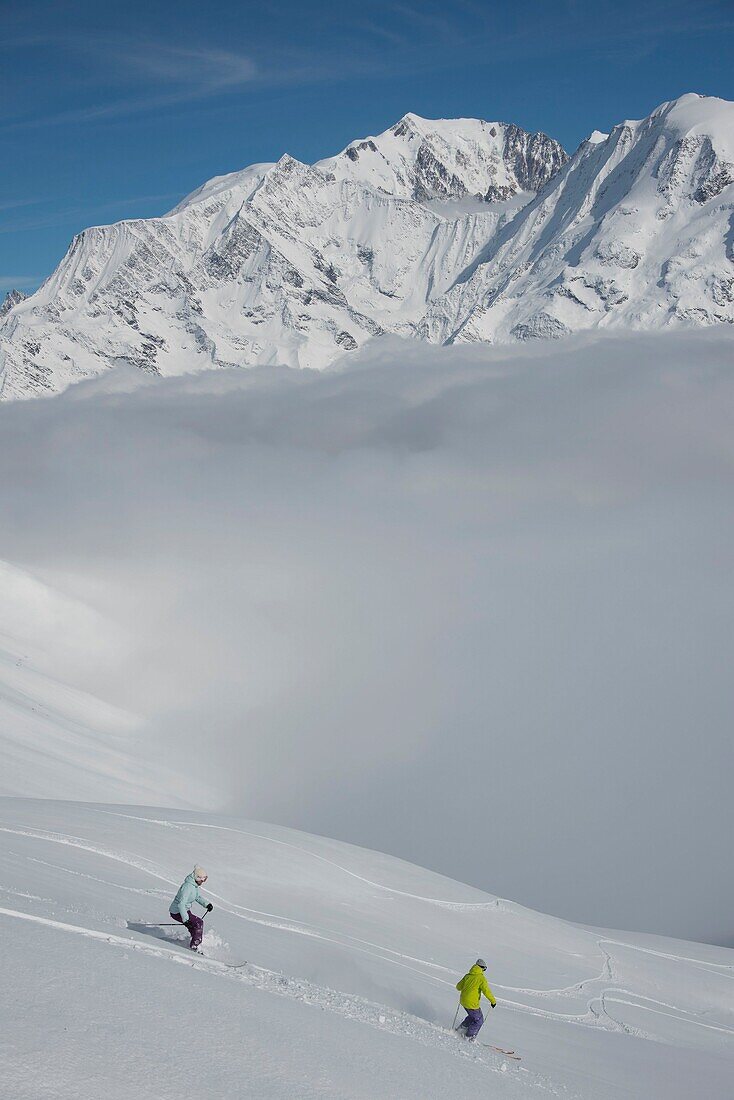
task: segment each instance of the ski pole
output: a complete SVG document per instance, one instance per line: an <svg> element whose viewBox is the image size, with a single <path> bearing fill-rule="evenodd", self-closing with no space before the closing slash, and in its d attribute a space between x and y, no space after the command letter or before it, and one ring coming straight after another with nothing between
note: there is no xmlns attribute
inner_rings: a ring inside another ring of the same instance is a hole
<svg viewBox="0 0 734 1100"><path fill-rule="evenodd" d="M459 1010L461 1006L459 1001L459 1005L457 1005L457 1007L452 1026L452 1030L456 1030L456 1021L458 1016Z"/></svg>

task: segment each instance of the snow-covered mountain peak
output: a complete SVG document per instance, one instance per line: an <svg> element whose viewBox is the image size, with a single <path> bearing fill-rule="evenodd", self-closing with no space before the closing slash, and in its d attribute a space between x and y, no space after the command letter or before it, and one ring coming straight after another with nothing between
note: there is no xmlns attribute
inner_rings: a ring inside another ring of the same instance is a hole
<svg viewBox="0 0 734 1100"><path fill-rule="evenodd" d="M734 103L719 98L690 94L664 105L663 115L666 129L675 134L678 138L697 137L709 140L720 155L734 160Z"/></svg>
<svg viewBox="0 0 734 1100"><path fill-rule="evenodd" d="M433 296L443 293L501 223L506 223L567 158L557 141L513 127L473 120L425 120L410 114L378 137L356 142L335 157L308 166L286 152L276 161L213 177L161 218L129 221L87 230L74 239L65 257L22 315L10 314L0 333L0 368L4 398L52 391L118 363L160 374L263 363L320 367L384 331L411 335ZM466 200L466 205L432 210L430 202ZM513 206L492 205L493 200L515 198Z"/></svg>
<svg viewBox="0 0 734 1100"><path fill-rule="evenodd" d="M274 167L275 161L255 164L241 170L214 177L188 195L170 211L168 216L176 215L186 208L196 204L205 203L233 192L238 192L243 200L249 196L269 170Z"/></svg>
<svg viewBox="0 0 734 1100"><path fill-rule="evenodd" d="M676 99L662 103L645 118L623 120L612 129L611 134L656 132L665 134L679 140L697 137L707 139L723 153L730 156L734 155L734 103L718 98L689 93Z"/></svg>
<svg viewBox="0 0 734 1100"><path fill-rule="evenodd" d="M686 130L701 124L707 129L715 127L717 116L730 116L734 106L730 101L697 93L687 93L674 99L661 103L649 116L651 120L666 118L670 125L678 126Z"/></svg>
<svg viewBox="0 0 734 1100"><path fill-rule="evenodd" d="M691 95L661 105L646 118L621 122L607 135L593 134L531 203L489 243L478 261L461 274L446 295L431 304L419 331L433 340L505 340L558 337L589 327L620 325L641 329L695 324L734 323L734 274L730 241L730 222L734 191L734 103Z"/></svg>
<svg viewBox="0 0 734 1100"><path fill-rule="evenodd" d="M335 157L319 162L318 167L368 183L391 194L418 200L475 197L488 201L508 198L521 191L538 190L568 158L561 146L543 134L530 134L514 126L470 118L429 120L409 112L382 134L355 141Z"/></svg>
<svg viewBox="0 0 734 1100"><path fill-rule="evenodd" d="M405 136L408 141L416 136L424 138L439 136L449 144L462 144L469 140L489 142L489 138L496 138L502 124L476 118L462 117L454 119L431 119L409 112L388 130L397 136Z"/></svg>
<svg viewBox="0 0 734 1100"><path fill-rule="evenodd" d="M554 337L593 327L624 326L638 329L734 322L734 276L730 218L734 196L734 103L688 94L661 105L646 118L622 122L607 135L595 130L569 160L557 141L510 124L473 119L429 120L410 112L381 134L351 142L341 153L309 166L286 153L277 160L212 178L164 217L88 229L75 238L59 267L32 298L0 315L0 391L5 398L52 391L121 363L164 376L203 369L275 363L319 368L384 332L443 342L465 340L497 342Z"/></svg>

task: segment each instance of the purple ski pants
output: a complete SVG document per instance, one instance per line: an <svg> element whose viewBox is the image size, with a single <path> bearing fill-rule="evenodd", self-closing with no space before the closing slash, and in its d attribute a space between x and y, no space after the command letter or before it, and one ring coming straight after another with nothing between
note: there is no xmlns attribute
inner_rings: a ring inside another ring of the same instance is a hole
<svg viewBox="0 0 734 1100"><path fill-rule="evenodd" d="M467 1038L474 1038L478 1033L482 1027L484 1022L484 1017L480 1008L475 1009L465 1009L467 1015L464 1021L459 1025L465 1032Z"/></svg>
<svg viewBox="0 0 734 1100"><path fill-rule="evenodd" d="M195 915L188 911L188 919L185 923L179 912L170 914L173 919L187 928L191 935L191 940L190 945L191 949L196 949L201 944L203 935L203 919Z"/></svg>

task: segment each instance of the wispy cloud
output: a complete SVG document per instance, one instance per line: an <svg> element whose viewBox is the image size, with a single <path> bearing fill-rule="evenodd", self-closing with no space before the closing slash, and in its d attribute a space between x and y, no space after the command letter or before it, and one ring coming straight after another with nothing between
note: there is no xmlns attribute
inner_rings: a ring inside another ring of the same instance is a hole
<svg viewBox="0 0 734 1100"><path fill-rule="evenodd" d="M24 290L30 287L36 286L41 280L40 276L34 275L24 275L20 274L16 275L0 275L0 294L4 294L8 291L15 289Z"/></svg>
<svg viewBox="0 0 734 1100"><path fill-rule="evenodd" d="M717 0L704 0L693 6L680 0L652 0L619 18L619 5L611 0L598 0L592 15L582 0L561 0L553 6L530 0L531 17L500 10L479 0L455 0L449 7L434 0L398 0L367 6L346 2L340 19L321 42L291 27L277 35L279 7L268 13L270 31L254 30L243 49L222 39L227 47L199 41L172 43L166 39L96 33L72 34L30 33L12 38L15 50L53 49L55 57L73 61L73 98L13 116L6 111L0 124L0 133L101 123L201 104L211 109L244 97L246 89L273 89L359 79L386 79L399 73L402 77L463 67L490 68L499 56L504 64L555 56L560 66L574 52L587 51L622 64L638 62L659 48L661 40L732 30L734 19L730 6Z"/></svg>
<svg viewBox="0 0 734 1100"><path fill-rule="evenodd" d="M77 205L49 211L33 217L22 218L5 224L0 224L0 235L52 227L83 218L86 227L95 216L115 213L129 207L138 207L155 202L168 203L178 200L182 197L180 191L129 197L94 205Z"/></svg>
<svg viewBox="0 0 734 1100"><path fill-rule="evenodd" d="M445 9L433 8L429 5L423 4L416 6L406 3L398 3L393 6L393 12L401 17L407 22L425 28L448 41L463 37L463 32L467 28L460 29L459 21L445 13Z"/></svg>
<svg viewBox="0 0 734 1100"><path fill-rule="evenodd" d="M196 84L215 87L237 85L251 81L258 73L258 68L249 56L230 51L208 47L195 48L176 46L161 47L160 43L151 43L146 41L131 46L120 56L128 68L137 68L144 77L160 83Z"/></svg>
<svg viewBox="0 0 734 1100"><path fill-rule="evenodd" d="M34 198L32 199L26 198L24 199L12 199L0 200L0 211L11 210L38 204L41 200Z"/></svg>
<svg viewBox="0 0 734 1100"><path fill-rule="evenodd" d="M24 47L52 46L82 58L90 73L102 70L107 87L120 87L123 94L102 96L97 82L89 80L90 87L95 87L96 101L32 116L9 118L0 123L0 132L11 132L112 120L230 96L248 87L272 88L339 80L347 76L368 76L385 70L386 61L376 52L374 58L336 58L290 46L268 49L268 66L257 64L248 53L208 46L193 47L172 45L155 40L109 38L101 36L87 36L82 39L36 36L22 41Z"/></svg>
<svg viewBox="0 0 734 1100"><path fill-rule="evenodd" d="M353 24L392 42L401 49L400 66L410 65L411 71L425 67L446 69L456 66L460 50L462 63L489 63L488 46L501 51L505 61L512 57L528 59L581 49L636 50L643 58L663 40L684 36L734 30L734 12L718 0L702 0L694 6L679 0L651 0L621 20L617 0L598 0L591 17L588 5L581 0L565 0L555 5L532 5L532 17L505 11L498 13L496 6L479 3L474 0L455 0L451 8L429 1L419 4L406 0L398 0L385 7L386 30L377 22Z"/></svg>
<svg viewBox="0 0 734 1100"><path fill-rule="evenodd" d="M358 31L362 31L379 39L383 42L387 42L401 48L411 45L410 37L407 33L399 32L391 27L382 24L369 19L357 19L353 24L354 29Z"/></svg>
<svg viewBox="0 0 734 1100"><path fill-rule="evenodd" d="M82 40L75 39L62 42L61 46L71 52L84 54L91 65L104 67L107 76L127 86L130 93L121 96L35 117L10 120L2 126L4 130L28 129L117 118L208 98L239 88L256 80L260 74L255 62L246 54L214 48L172 46L148 40L121 40L89 36ZM40 36L32 41L36 46L46 41Z"/></svg>

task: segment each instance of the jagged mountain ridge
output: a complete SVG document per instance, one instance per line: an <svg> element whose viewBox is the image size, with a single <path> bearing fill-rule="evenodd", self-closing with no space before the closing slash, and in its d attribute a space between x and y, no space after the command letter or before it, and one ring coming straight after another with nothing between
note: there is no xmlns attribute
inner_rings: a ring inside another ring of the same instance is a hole
<svg viewBox="0 0 734 1100"><path fill-rule="evenodd" d="M660 107L644 120L621 123L608 135L595 132L569 160L557 141L508 125L468 119L431 121L409 114L382 135L354 142L336 156L308 166L289 156L208 181L164 217L88 229L75 239L63 261L39 291L0 320L0 366L4 398L48 392L122 362L163 375L202 369L267 363L319 367L385 332L435 341L506 341L554 337L593 327L620 326L650 328L734 322L734 103L689 94Z"/></svg>
<svg viewBox="0 0 734 1100"><path fill-rule="evenodd" d="M441 342L487 340L498 342L520 339L557 337L592 327L621 326L650 329L677 324L734 323L734 103L690 95L662 105L646 119L621 123L608 135L594 133L553 178L547 188L524 208L510 226L503 227L447 293L433 301L418 331L423 338Z"/></svg>
<svg viewBox="0 0 734 1100"><path fill-rule="evenodd" d="M498 195L511 200L548 180L567 157L559 144L542 134L530 135L516 127L473 120L430 122L409 114L384 134L351 145L340 155L312 166L288 156L207 182L163 218L134 220L88 229L75 238L58 268L28 303L11 311L0 329L0 360L5 398L52 391L121 362L163 375L216 367L271 363L320 367L384 331L411 335L433 296L444 292L497 228L516 213L517 202L487 202ZM470 200L470 210L453 208L455 200Z"/></svg>

